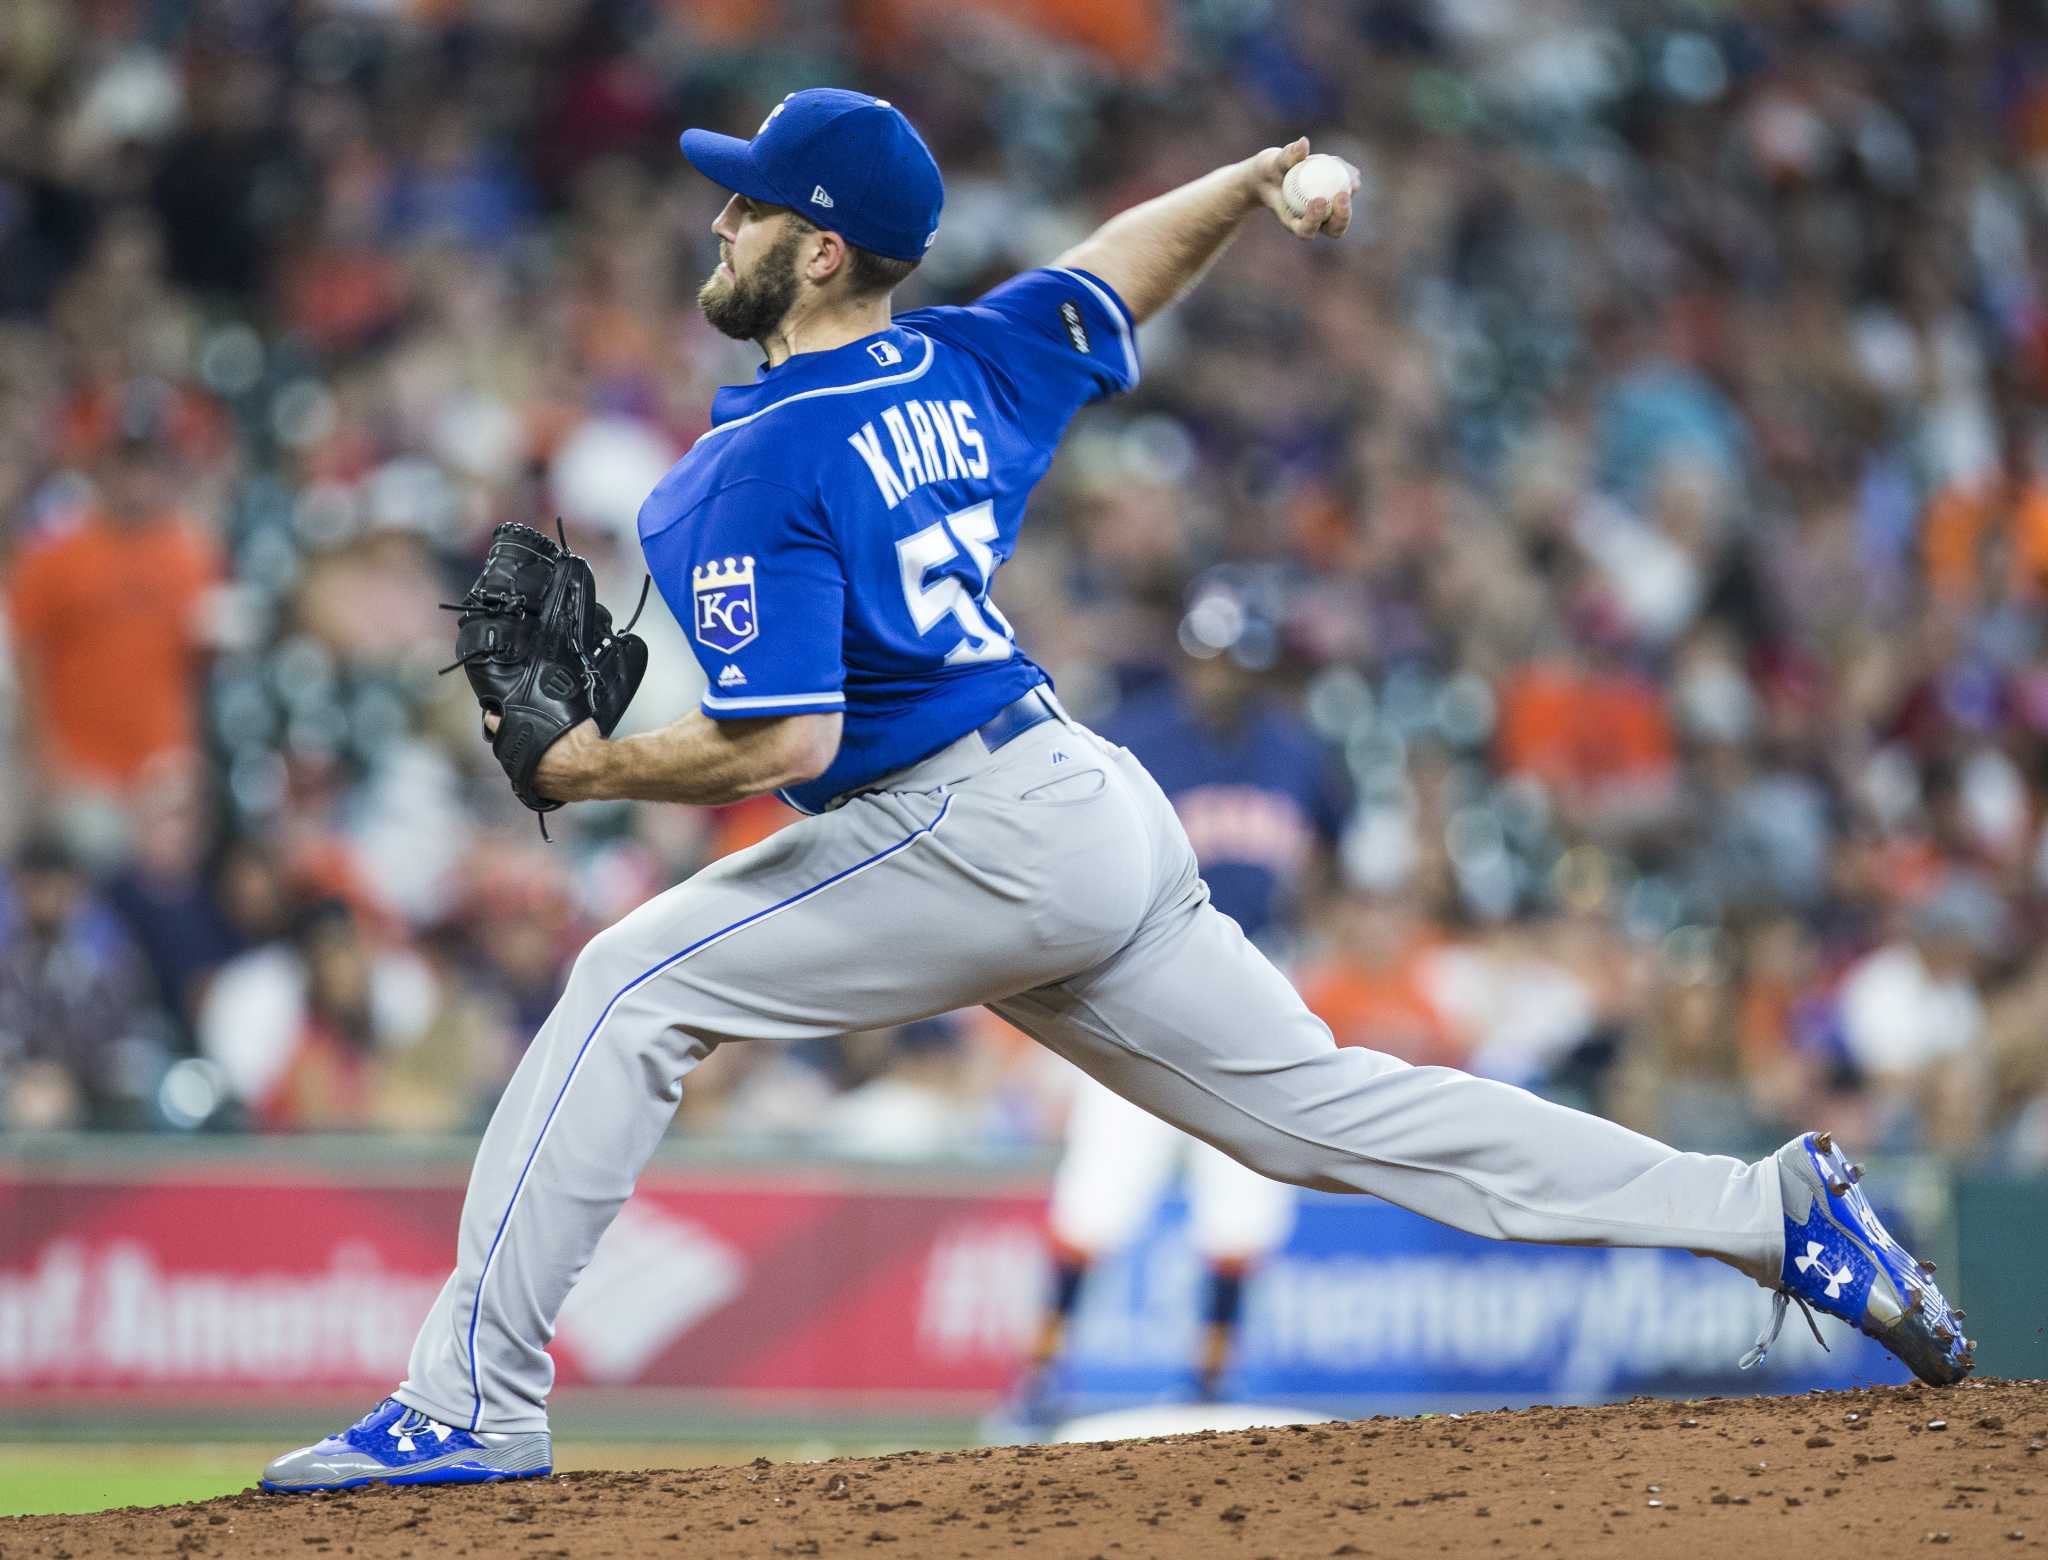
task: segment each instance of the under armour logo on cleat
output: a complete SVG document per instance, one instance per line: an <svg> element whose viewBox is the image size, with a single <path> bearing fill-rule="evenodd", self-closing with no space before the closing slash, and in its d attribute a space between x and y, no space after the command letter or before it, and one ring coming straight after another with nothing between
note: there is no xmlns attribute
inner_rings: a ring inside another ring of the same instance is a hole
<svg viewBox="0 0 2048 1560"><path fill-rule="evenodd" d="M398 1450L409 1453L415 1450L414 1434L431 1431L439 1442L445 1442L453 1431L447 1426L427 1418L413 1422L409 1414L388 1428L388 1433L398 1441Z"/></svg>
<svg viewBox="0 0 2048 1560"><path fill-rule="evenodd" d="M813 205L830 210L835 204L832 198L822 185L815 186L810 198Z"/></svg>
<svg viewBox="0 0 2048 1560"><path fill-rule="evenodd" d="M1840 1299L1842 1285L1850 1282L1854 1277L1852 1268L1845 1263L1838 1272L1830 1274L1823 1260L1824 1248L1819 1242L1808 1241L1807 1253L1795 1258L1795 1266L1802 1274L1819 1266L1822 1275L1827 1281L1825 1292L1827 1298Z"/></svg>

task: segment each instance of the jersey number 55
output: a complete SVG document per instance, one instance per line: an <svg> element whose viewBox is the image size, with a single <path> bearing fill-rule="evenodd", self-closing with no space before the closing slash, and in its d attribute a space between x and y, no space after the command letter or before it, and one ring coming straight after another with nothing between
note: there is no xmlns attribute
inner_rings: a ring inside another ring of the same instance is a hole
<svg viewBox="0 0 2048 1560"><path fill-rule="evenodd" d="M905 601L918 634L927 635L948 616L956 621L963 637L943 658L949 664L1005 660L1013 654L1014 629L989 598L990 582L999 562L991 545L999 532L992 502L986 501L952 513L896 543ZM958 559L963 548L979 576L979 586L973 593L957 574L947 573L927 584L926 575Z"/></svg>

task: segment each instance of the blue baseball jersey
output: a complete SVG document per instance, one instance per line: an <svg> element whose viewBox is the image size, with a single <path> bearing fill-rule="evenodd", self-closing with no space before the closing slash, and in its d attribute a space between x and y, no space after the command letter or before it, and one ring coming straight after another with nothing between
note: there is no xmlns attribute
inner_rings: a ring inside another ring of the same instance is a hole
<svg viewBox="0 0 2048 1560"><path fill-rule="evenodd" d="M1290 911L1319 844L1334 845L1348 809L1347 790L1326 749L1305 722L1275 701L1257 700L1237 726L1222 731L1201 719L1180 690L1169 686L1128 699L1105 728L1105 734L1132 750L1165 791L1189 837L1214 904L1255 940L1281 925Z"/></svg>
<svg viewBox="0 0 2048 1560"><path fill-rule="evenodd" d="M1139 372L1131 315L1109 285L1080 271L1047 269L1023 273L970 305L906 312L883 331L829 351L797 355L714 397L711 427L657 486L641 508L638 525L650 573L688 635L708 681L701 709L717 720L843 711L841 749L824 775L782 794L805 812L946 747L1048 677L1020 648L990 593L995 574L1014 550L1029 493L1046 470L1068 421L1082 405L1135 385Z"/></svg>

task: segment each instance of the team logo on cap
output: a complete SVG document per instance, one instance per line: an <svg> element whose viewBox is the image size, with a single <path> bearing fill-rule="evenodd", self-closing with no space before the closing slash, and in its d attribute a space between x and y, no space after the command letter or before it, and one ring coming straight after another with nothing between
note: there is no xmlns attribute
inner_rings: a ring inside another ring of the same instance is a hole
<svg viewBox="0 0 2048 1560"><path fill-rule="evenodd" d="M720 652L731 654L757 638L759 629L755 583L755 558L747 556L711 561L693 568L692 579L696 636L700 642Z"/></svg>

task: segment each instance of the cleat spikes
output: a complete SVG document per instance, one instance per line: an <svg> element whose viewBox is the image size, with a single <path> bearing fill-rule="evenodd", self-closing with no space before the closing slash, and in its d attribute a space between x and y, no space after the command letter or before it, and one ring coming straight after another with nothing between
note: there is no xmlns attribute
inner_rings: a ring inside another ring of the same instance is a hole
<svg viewBox="0 0 2048 1560"><path fill-rule="evenodd" d="M1752 1364L1780 1328L1789 1302L1830 1315L1872 1338L1902 1362L1921 1382L1950 1387L1975 1370L1974 1341L1963 1334L1964 1324L1934 1281L1935 1263L1920 1261L1892 1236L1858 1187L1866 1174L1831 1133L1814 1131L1793 1139L1776 1154L1787 1230L1781 1282L1770 1325L1743 1362Z"/></svg>

